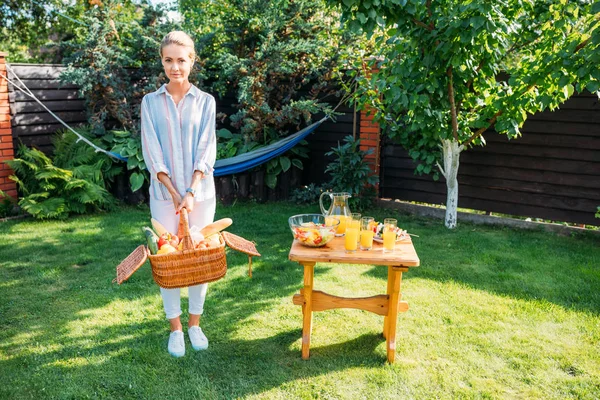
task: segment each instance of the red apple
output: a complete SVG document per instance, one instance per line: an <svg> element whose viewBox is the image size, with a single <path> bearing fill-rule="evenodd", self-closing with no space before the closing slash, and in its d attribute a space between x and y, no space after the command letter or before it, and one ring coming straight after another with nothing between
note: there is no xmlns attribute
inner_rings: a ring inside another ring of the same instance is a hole
<svg viewBox="0 0 600 400"><path fill-rule="evenodd" d="M171 234L169 233L164 233L159 237L158 241L158 245L159 249L164 245L167 244L171 244ZM178 245L176 245L172 247L176 247Z"/></svg>

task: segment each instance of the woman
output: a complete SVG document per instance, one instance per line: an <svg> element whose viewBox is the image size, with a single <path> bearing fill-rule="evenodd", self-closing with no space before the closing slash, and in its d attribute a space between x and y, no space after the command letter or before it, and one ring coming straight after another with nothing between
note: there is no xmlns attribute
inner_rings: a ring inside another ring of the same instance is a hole
<svg viewBox="0 0 600 400"><path fill-rule="evenodd" d="M144 97L141 106L141 134L144 159L151 176L150 193L150 203L151 215L173 234L177 232L180 210L187 209L191 226L195 225L201 228L213 222L215 211L215 192L213 170L216 156L215 113L215 101L212 96L200 90L189 82L188 78L195 59L194 42L185 32L175 31L165 36L160 45L160 55L163 67L169 83ZM178 358L185 354L185 344L181 321L180 289L166 289L160 288L165 314L170 323L171 332L168 343L168 352ZM194 350L200 350L208 348L208 341L199 325L207 290L207 283L188 287L189 305L188 335Z"/></svg>

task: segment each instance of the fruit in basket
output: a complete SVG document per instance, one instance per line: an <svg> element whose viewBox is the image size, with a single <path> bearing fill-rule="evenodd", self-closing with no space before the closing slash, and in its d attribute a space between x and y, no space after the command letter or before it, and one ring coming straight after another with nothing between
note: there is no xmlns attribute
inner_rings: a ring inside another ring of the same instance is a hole
<svg viewBox="0 0 600 400"><path fill-rule="evenodd" d="M159 249L157 253L158 255L162 254L166 254L174 252L178 251L177 250L176 248L167 243L166 243Z"/></svg>
<svg viewBox="0 0 600 400"><path fill-rule="evenodd" d="M166 232L161 235L158 240L158 245L159 249L163 247L165 244L169 244L176 249L179 244L179 240L177 236L173 234Z"/></svg>

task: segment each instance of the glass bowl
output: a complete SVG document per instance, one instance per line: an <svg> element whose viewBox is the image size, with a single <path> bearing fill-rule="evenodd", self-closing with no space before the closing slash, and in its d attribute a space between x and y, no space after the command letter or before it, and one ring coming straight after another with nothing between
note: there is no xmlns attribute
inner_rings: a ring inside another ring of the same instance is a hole
<svg viewBox="0 0 600 400"><path fill-rule="evenodd" d="M301 214L290 217L288 221L290 228L295 239L299 241L303 245L309 247L320 247L325 245L333 239L337 230L337 228L340 222L338 218L330 217L326 217L320 214Z"/></svg>

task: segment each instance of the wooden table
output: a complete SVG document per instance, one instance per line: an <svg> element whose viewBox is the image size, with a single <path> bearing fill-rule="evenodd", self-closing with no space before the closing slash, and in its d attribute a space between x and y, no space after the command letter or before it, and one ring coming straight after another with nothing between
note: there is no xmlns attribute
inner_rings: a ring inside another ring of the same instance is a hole
<svg viewBox="0 0 600 400"><path fill-rule="evenodd" d="M352 308L366 310L384 316L383 335L386 339L387 358L390 363L394 363L396 344L396 330L398 313L408 311L408 303L401 300L401 288L402 273L407 272L409 268L419 266L420 262L410 238L404 241L397 242L394 253L383 253L381 244L374 242L373 250L367 251L358 250L354 253L346 253L344 247L344 237L336 237L325 246L318 248L312 248L301 245L298 241L294 240L288 258L299 263L304 266L304 286L300 293L293 296L293 304L302 306L303 317L302 358L308 360L310 343L313 311L320 311L338 308ZM383 265L388 267L387 294L363 298L349 298L334 296L321 291L313 290L314 267L317 262L334 263Z"/></svg>

